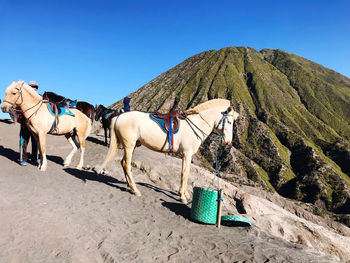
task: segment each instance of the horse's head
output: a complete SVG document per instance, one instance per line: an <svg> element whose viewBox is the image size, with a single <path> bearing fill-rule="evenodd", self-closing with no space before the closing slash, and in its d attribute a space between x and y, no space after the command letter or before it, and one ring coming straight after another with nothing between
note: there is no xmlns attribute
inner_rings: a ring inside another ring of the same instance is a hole
<svg viewBox="0 0 350 263"><path fill-rule="evenodd" d="M47 92L46 90L43 94L43 99L49 101L51 100L49 98Z"/></svg>
<svg viewBox="0 0 350 263"><path fill-rule="evenodd" d="M102 112L106 109L105 108L103 105L99 105L97 106L96 104L95 110L96 114L95 117L95 121L98 121L101 116Z"/></svg>
<svg viewBox="0 0 350 263"><path fill-rule="evenodd" d="M222 131L222 139L226 145L227 145L231 144L233 135L233 125L234 121L238 118L239 114L233 110L232 106L229 106L226 111L222 112L221 113L220 119L219 119L215 122L215 126L217 130L218 129Z"/></svg>
<svg viewBox="0 0 350 263"><path fill-rule="evenodd" d="M22 89L25 84L24 81L19 81L16 83L17 82L12 82L5 92L6 96L2 104L1 108L4 113L8 113L14 108L17 106L22 104L23 102L23 100Z"/></svg>

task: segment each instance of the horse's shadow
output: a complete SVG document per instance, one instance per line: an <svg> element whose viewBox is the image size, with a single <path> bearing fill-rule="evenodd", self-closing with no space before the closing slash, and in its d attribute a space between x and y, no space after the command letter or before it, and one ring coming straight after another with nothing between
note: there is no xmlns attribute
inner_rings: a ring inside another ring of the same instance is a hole
<svg viewBox="0 0 350 263"><path fill-rule="evenodd" d="M137 184L155 191L156 192L161 193L170 198L174 200L178 201L178 199L179 198L173 197L178 195L175 192L163 189L153 185L146 183L137 183Z"/></svg>
<svg viewBox="0 0 350 263"><path fill-rule="evenodd" d="M18 163L19 157L19 153L10 148L2 147L4 146L0 145L0 155L5 157L10 160L16 163ZM63 160L61 157L52 155L47 155L47 159L51 161L61 165L63 164Z"/></svg>
<svg viewBox="0 0 350 263"><path fill-rule="evenodd" d="M93 137L87 137L86 140L94 143L97 144L101 145L106 146L105 142Z"/></svg>
<svg viewBox="0 0 350 263"><path fill-rule="evenodd" d="M124 192L128 192L131 193L131 191L125 187L117 185L117 184L121 184L125 185L126 183L119 180L113 177L106 175L100 174L90 171L79 170L71 168L65 168L64 170L69 174L85 182L88 180L90 181L94 181L106 184L107 185L118 189Z"/></svg>
<svg viewBox="0 0 350 263"><path fill-rule="evenodd" d="M126 185L126 182L121 181L113 177L106 175L100 174L90 171L79 170L71 168L65 168L64 170L69 174L85 182L87 180L99 182L118 189L124 192L129 192L127 193L133 194L131 190L126 187L119 185ZM170 210L176 214L181 216L186 219L190 219L190 209L187 205L177 202L168 202L162 199L159 199L162 201L162 205ZM179 201L175 192L163 189L153 185L146 183L137 183L137 185L148 188L156 192L161 193L170 198L176 201Z"/></svg>
<svg viewBox="0 0 350 263"><path fill-rule="evenodd" d="M64 162L63 158L59 156L47 155L47 159L51 161L57 163L55 164L63 165L64 163Z"/></svg>
<svg viewBox="0 0 350 263"><path fill-rule="evenodd" d="M162 199L161 198L162 204L163 206L167 208L171 211L175 213L175 214L183 217L186 219L190 220L190 213L191 209L185 204L172 202L168 202Z"/></svg>
<svg viewBox="0 0 350 263"><path fill-rule="evenodd" d="M1 122L8 124L14 124L14 121L10 119L0 119L0 123Z"/></svg>
<svg viewBox="0 0 350 263"><path fill-rule="evenodd" d="M0 145L0 155L5 157L10 160L17 163L18 162L19 154L19 153L10 148L2 147L4 146Z"/></svg>
<svg viewBox="0 0 350 263"><path fill-rule="evenodd" d="M178 194L172 191L166 190L150 184L146 183L137 183L140 185L151 189L155 191L163 194L169 198L170 198L176 201L177 202L170 202L163 200L165 199L160 199L161 202L162 200L162 205L167 208L171 211L178 215L190 220L190 211L191 209L187 205L191 203L185 204L181 203L178 197Z"/></svg>

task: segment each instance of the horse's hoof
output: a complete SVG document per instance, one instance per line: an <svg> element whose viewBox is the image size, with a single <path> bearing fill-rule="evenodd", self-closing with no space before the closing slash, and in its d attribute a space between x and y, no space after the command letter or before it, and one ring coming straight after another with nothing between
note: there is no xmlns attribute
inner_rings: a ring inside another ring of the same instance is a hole
<svg viewBox="0 0 350 263"><path fill-rule="evenodd" d="M139 191L135 191L137 192L134 192L135 196L141 196L141 193Z"/></svg>
<svg viewBox="0 0 350 263"><path fill-rule="evenodd" d="M181 202L181 203L186 204L187 204L187 198L186 197L182 197L180 198Z"/></svg>
<svg viewBox="0 0 350 263"><path fill-rule="evenodd" d="M46 167L40 167L39 170L42 171L46 171Z"/></svg>
<svg viewBox="0 0 350 263"><path fill-rule="evenodd" d="M94 167L93 170L98 174L103 174L104 173L104 169L100 167Z"/></svg>
<svg viewBox="0 0 350 263"><path fill-rule="evenodd" d="M76 169L78 170L82 170L82 166L77 166Z"/></svg>

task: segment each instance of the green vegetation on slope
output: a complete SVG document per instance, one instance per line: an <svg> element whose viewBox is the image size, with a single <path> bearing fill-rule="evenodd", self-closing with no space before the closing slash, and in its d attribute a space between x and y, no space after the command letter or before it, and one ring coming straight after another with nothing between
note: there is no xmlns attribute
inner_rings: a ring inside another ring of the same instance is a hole
<svg viewBox="0 0 350 263"><path fill-rule="evenodd" d="M350 166L350 79L302 57L279 50L265 49L259 52L249 47L231 47L218 50L210 50L193 56L154 79L130 95L132 99L131 104L133 109L144 111L158 110L164 112L175 109L184 110L213 98L228 98L240 116L234 131L233 148L224 148L220 149L221 169L226 174L224 178L235 178L240 177L290 198L315 204L318 208L341 213L350 213ZM203 145L198 154L206 165L213 164L214 157L213 142L210 137ZM110 106L117 109L122 106L120 101Z"/></svg>

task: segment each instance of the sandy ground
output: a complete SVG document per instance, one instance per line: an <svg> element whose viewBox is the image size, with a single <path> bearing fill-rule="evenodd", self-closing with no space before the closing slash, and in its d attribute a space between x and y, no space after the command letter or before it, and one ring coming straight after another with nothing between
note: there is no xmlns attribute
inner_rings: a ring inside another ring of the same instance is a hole
<svg viewBox="0 0 350 263"><path fill-rule="evenodd" d="M265 232L255 225L251 227L231 227L223 226L220 231L213 225L198 224L190 220L190 205L181 204L176 193L180 182L180 174L181 160L167 155L153 152L143 147L135 149L133 174L142 196L137 198L128 191L119 162L111 162L107 167L108 175L99 175L91 171L78 171L74 167L78 162L78 152L73 160L71 168L63 169L63 160L70 151L71 147L64 137L47 136L48 167L46 172L41 172L33 166L22 167L18 165L18 143L19 126L0 121L0 262L318 262L339 262L332 256L323 254L300 244L286 241ZM92 167L102 163L107 151L106 147L102 145L103 137L99 135L88 137L85 164ZM202 177L201 169L194 167L190 170L196 179ZM204 187L211 178L206 178L206 181L195 183ZM116 159L121 157L119 152Z"/></svg>

